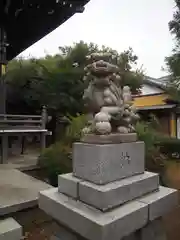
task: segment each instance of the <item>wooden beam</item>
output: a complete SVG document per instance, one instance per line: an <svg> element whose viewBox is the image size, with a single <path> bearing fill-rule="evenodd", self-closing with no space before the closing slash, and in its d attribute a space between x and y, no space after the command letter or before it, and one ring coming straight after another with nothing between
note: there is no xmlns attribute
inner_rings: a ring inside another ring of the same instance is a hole
<svg viewBox="0 0 180 240"><path fill-rule="evenodd" d="M176 115L173 111L171 114L170 112L170 136L174 138L177 137L176 131L177 133L176 128L177 128Z"/></svg>

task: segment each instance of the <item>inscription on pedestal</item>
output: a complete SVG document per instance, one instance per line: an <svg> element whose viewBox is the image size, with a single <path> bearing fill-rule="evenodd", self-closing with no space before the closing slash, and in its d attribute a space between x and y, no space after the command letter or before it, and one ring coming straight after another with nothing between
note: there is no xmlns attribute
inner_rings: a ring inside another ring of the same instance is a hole
<svg viewBox="0 0 180 240"><path fill-rule="evenodd" d="M132 143L110 144L99 145L97 144L92 144L78 143L74 144L73 155L73 174L77 177L98 184L102 185L107 183L122 179L122 178L132 176L144 172L144 142L134 142Z"/></svg>
<svg viewBox="0 0 180 240"><path fill-rule="evenodd" d="M127 153L129 152L122 152L121 157L120 155L121 168L123 168L125 166L130 164L131 162L131 158L129 154Z"/></svg>

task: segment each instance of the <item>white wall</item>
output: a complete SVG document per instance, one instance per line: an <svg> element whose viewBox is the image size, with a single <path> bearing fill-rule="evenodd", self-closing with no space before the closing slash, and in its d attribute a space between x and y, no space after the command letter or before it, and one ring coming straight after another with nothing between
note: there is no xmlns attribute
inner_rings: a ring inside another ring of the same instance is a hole
<svg viewBox="0 0 180 240"><path fill-rule="evenodd" d="M146 84L143 84L143 87L142 87L140 95L149 95L161 93L165 92L161 89L157 87Z"/></svg>

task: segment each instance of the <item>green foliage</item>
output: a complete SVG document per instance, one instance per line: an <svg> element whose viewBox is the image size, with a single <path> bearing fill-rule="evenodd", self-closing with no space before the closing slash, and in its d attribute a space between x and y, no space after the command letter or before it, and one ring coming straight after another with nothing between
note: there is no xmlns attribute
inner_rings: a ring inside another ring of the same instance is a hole
<svg viewBox="0 0 180 240"><path fill-rule="evenodd" d="M88 44L82 41L78 42L80 43L76 43L72 46L69 46L59 47L60 53L63 57L63 61L60 62L59 66L69 68L67 67L71 66L75 63L77 63L79 67L83 69L85 67L86 63L86 56L94 52L99 51L99 48L96 44L92 43Z"/></svg>
<svg viewBox="0 0 180 240"><path fill-rule="evenodd" d="M72 171L72 165L71 148L68 146L63 145L63 143L59 142L44 150L44 152L40 155L38 163L46 172L46 175L49 181L53 186L57 186L57 176L60 174L67 173Z"/></svg>
<svg viewBox="0 0 180 240"><path fill-rule="evenodd" d="M167 67L167 69L172 75L173 78L171 79L173 82L174 77L179 76L180 76L180 70L179 66L180 62L180 53L178 48L175 48L172 53L172 55L165 58L165 62Z"/></svg>
<svg viewBox="0 0 180 240"><path fill-rule="evenodd" d="M36 59L16 59L10 62L8 66L8 71L6 77L6 81L8 86L7 97L9 106L8 111L11 112L15 110L19 113L23 113L27 111L34 113L40 109L42 105L46 105L48 109L65 115L69 114L74 116L78 113L83 113L83 107L82 96L84 88L84 82L82 81L84 73L84 68L87 63L86 58L87 55L96 51L115 52L120 58L119 66L122 73L122 83L130 86L133 92L137 92L141 88L143 77L142 71L137 69L133 71L131 66L136 66L137 56L134 54L132 48L122 53L118 53L114 50L105 46L99 47L95 44L92 43L88 44L81 41L71 46L59 47L59 53L53 56L48 55L44 58ZM75 62L77 67L73 67Z"/></svg>
<svg viewBox="0 0 180 240"><path fill-rule="evenodd" d="M15 108L17 112L19 114L25 113L28 113L28 111L35 113L37 109L40 109L39 96L39 92L37 91L43 91L43 81L39 73L39 69L36 63L31 60L13 60L8 68L8 72L5 77L6 77L7 89L7 98L8 110L12 113L14 113ZM10 110L9 109L9 105L10 107L11 105Z"/></svg>
<svg viewBox="0 0 180 240"><path fill-rule="evenodd" d="M70 116L70 124L67 128L66 133L66 139L68 143L72 144L74 142L79 141L80 137L81 139L82 129L86 126L88 119L87 121L87 116L85 115L77 115L79 116L75 117Z"/></svg>
<svg viewBox="0 0 180 240"><path fill-rule="evenodd" d="M152 124L153 123L138 122L136 126L136 130L138 135L138 138L141 142L142 140L145 144L145 162L146 168L148 171L159 172L159 174L162 170L164 166L164 160L167 158L162 154L161 153L157 143L160 142L163 137L158 133L157 133Z"/></svg>
<svg viewBox="0 0 180 240"><path fill-rule="evenodd" d="M136 125L136 130L138 135L138 139L141 141L145 142L145 146L147 150L155 149L154 148L154 143L155 143L157 138L156 133L149 123L138 122ZM147 154L149 154L149 151L146 151Z"/></svg>
<svg viewBox="0 0 180 240"><path fill-rule="evenodd" d="M175 38L175 46L173 50L171 55L165 58L165 62L167 67L167 69L171 76L170 83L169 87L168 85L168 90L169 94L173 97L174 101L175 99L178 103L180 100L180 76L180 67L179 69L180 63L180 2L179 0L175 0L175 10L173 15L173 19L169 22L169 28L170 32Z"/></svg>
<svg viewBox="0 0 180 240"><path fill-rule="evenodd" d="M83 108L82 97L84 86L83 88L83 83L81 80L83 76L83 72L78 69L73 68L72 66L67 69L59 68L58 66L58 62L54 63L54 60L51 56L51 59L29 60L24 60L23 63L19 62L19 66L16 61L16 67L14 68L11 66L6 76L6 81L11 91L7 93L9 93L7 97L10 105L17 103L19 108L21 102L29 108L33 109L35 113L41 106L46 105L49 110L53 110L59 112L63 115L66 115L67 113L74 114L81 112ZM47 62L51 61L52 59L52 64L48 68ZM58 60L59 59L55 55L55 59Z"/></svg>
<svg viewBox="0 0 180 240"><path fill-rule="evenodd" d="M44 150L44 152L40 155L39 160L39 165L43 168L45 169L47 177L53 186L57 186L57 177L59 174L71 172L72 170L72 143L76 141L79 141L81 136L81 131L84 127L87 122L87 117L84 115L80 115L76 117L69 117L70 119L70 123L67 129L65 139L64 137L63 142L59 142L55 144Z"/></svg>
<svg viewBox="0 0 180 240"><path fill-rule="evenodd" d="M172 35L173 34L177 40L179 40L180 38L180 1L178 0L174 0L176 9L173 15L173 19L169 22L169 29Z"/></svg>
<svg viewBox="0 0 180 240"><path fill-rule="evenodd" d="M180 140L175 138L165 138L160 140L157 144L160 148L161 153L162 153L168 156L169 159L179 159L180 157Z"/></svg>
<svg viewBox="0 0 180 240"><path fill-rule="evenodd" d="M144 77L142 69L140 69L132 70L132 66L136 66L138 58L137 55L135 55L131 47L129 49L125 51L120 54L119 55L120 60L118 65L121 71L122 85L128 85L131 89L132 93L136 94L138 93L143 83L143 79Z"/></svg>

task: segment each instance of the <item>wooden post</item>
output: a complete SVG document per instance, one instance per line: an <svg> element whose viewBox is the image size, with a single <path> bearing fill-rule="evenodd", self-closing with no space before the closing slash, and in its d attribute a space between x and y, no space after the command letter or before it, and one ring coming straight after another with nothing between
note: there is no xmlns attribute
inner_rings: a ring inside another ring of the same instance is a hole
<svg viewBox="0 0 180 240"><path fill-rule="evenodd" d="M43 151L46 147L46 132L41 132L41 141L40 139L41 143L41 151Z"/></svg>
<svg viewBox="0 0 180 240"><path fill-rule="evenodd" d="M177 136L176 133L176 116L174 112L173 111L170 115L170 136L174 138Z"/></svg>
<svg viewBox="0 0 180 240"><path fill-rule="evenodd" d="M1 162L2 164L7 163L8 157L8 136L6 133L2 135L2 139L1 152Z"/></svg>
<svg viewBox="0 0 180 240"><path fill-rule="evenodd" d="M46 128L47 116L47 111L45 106L43 106L42 111L42 115L41 113L42 117L42 129L45 129Z"/></svg>
<svg viewBox="0 0 180 240"><path fill-rule="evenodd" d="M42 130L45 130L46 129L47 115L46 107L44 106L43 105L42 112ZM46 147L46 132L41 132L41 141L40 139L41 143L41 151L43 151Z"/></svg>
<svg viewBox="0 0 180 240"><path fill-rule="evenodd" d="M6 88L4 80L4 76L6 72L7 59L6 58L6 49L7 45L6 38L6 32L3 26L0 26L0 114L5 114L6 112ZM8 154L8 135L4 134L1 139L2 139L1 148L1 163L3 163L7 162Z"/></svg>
<svg viewBox="0 0 180 240"><path fill-rule="evenodd" d="M25 148L26 136L22 135L24 136L21 136L21 155L23 155L25 150Z"/></svg>
<svg viewBox="0 0 180 240"><path fill-rule="evenodd" d="M7 65L6 56L6 45L7 47L6 38L6 34L5 30L1 25L0 27L0 112L1 114L5 114L6 112L6 88L4 80L4 76L6 72L6 63Z"/></svg>

